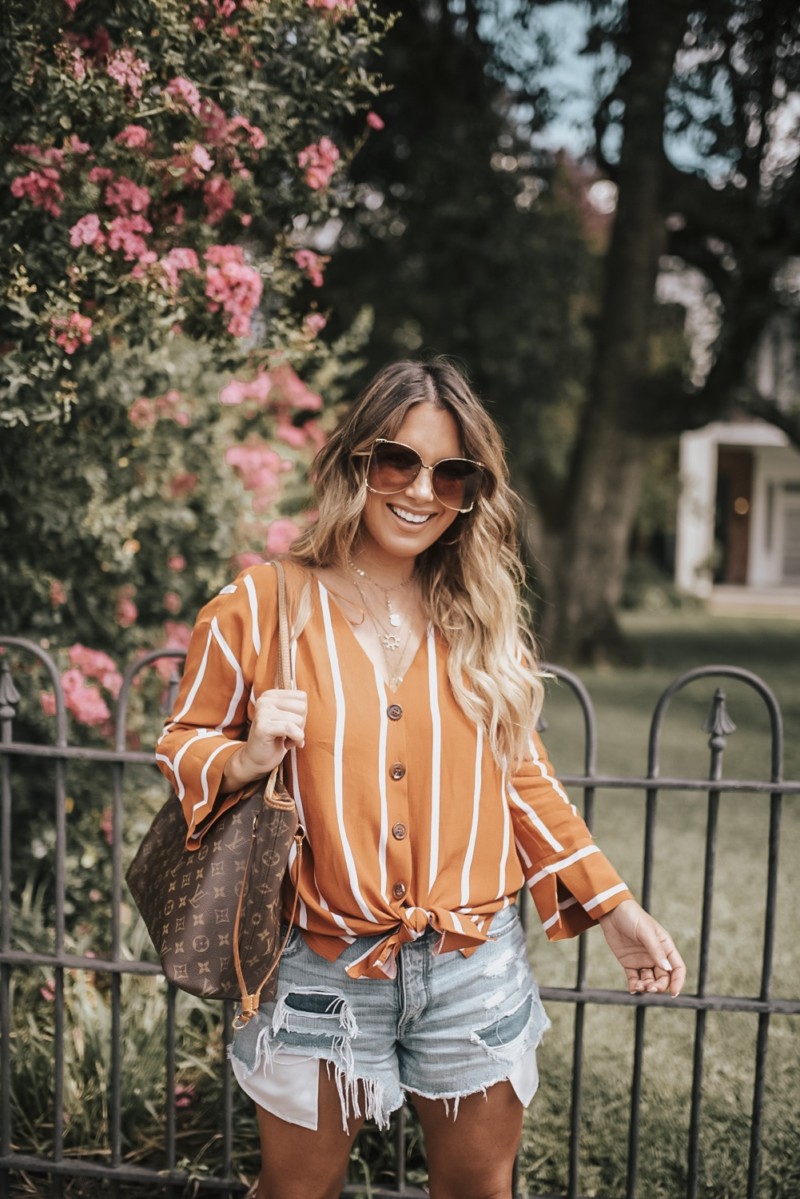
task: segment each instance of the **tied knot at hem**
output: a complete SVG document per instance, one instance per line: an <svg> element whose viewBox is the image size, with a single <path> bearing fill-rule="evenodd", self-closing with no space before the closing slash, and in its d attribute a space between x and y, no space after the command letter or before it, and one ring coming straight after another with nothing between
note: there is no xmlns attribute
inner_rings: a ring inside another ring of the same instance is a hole
<svg viewBox="0 0 800 1199"><path fill-rule="evenodd" d="M415 906L402 909L402 921L393 931L348 966L346 972L351 978L395 979L397 971L396 959L403 945L417 940L431 928L441 935L433 952L437 954L459 949L468 955L489 939L483 927L478 927L477 920L484 926L488 918L463 915L442 909L427 909Z"/></svg>

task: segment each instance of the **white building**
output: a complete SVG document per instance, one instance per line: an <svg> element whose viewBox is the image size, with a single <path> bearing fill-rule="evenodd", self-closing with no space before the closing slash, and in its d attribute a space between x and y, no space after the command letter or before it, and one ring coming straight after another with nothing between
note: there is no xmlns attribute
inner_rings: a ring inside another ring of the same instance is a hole
<svg viewBox="0 0 800 1199"><path fill-rule="evenodd" d="M677 518L675 582L682 591L712 600L716 605L761 604L800 613L800 453L775 426L749 419L713 423L680 437L681 492ZM756 366L756 382L760 392L774 396L781 402L796 404L800 383L796 342L789 326L774 325L764 339Z"/></svg>

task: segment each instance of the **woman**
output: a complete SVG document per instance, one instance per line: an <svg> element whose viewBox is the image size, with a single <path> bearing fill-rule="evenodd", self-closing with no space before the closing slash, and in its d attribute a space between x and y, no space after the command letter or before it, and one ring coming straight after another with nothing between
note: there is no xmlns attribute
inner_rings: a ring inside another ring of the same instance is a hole
<svg viewBox="0 0 800 1199"><path fill-rule="evenodd" d="M519 598L521 570L515 547L515 507L497 429L455 366L439 358L431 363L398 362L378 373L316 459L317 522L293 545L286 575L295 601L294 690L275 690L276 581L270 563L248 569L203 610L195 627L176 711L160 742L160 760L184 805L190 844L196 844L213 819L287 755L287 775L307 831L296 924L281 962L277 997L235 1035L230 1056L238 1081L256 1103L263 1151L258 1199L331 1199L339 1193L353 1139L367 1116L383 1126L408 1093L424 1128L432 1199L508 1198L524 1111L537 1086L536 1046L548 1023L530 972L514 897L527 884L550 939L569 937L598 922L625 971L630 992L680 992L686 969L670 937L639 905L597 846L555 776L534 728L543 693Z"/></svg>

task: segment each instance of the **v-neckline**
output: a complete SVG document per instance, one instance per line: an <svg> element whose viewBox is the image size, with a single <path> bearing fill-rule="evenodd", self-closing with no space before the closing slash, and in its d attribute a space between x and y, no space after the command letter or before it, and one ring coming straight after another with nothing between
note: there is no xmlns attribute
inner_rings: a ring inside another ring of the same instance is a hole
<svg viewBox="0 0 800 1199"><path fill-rule="evenodd" d="M370 656L359 640L346 616L337 600L335 595L318 576L315 576L317 585L323 589L328 600L329 605L335 612L336 616L345 627L348 635L356 645L359 652L372 669L373 673L378 674L385 689L390 695L398 695L412 671L415 667L423 646L427 643L431 629L430 621L419 640L405 672L396 688L392 688L389 681L385 676L384 672Z"/></svg>

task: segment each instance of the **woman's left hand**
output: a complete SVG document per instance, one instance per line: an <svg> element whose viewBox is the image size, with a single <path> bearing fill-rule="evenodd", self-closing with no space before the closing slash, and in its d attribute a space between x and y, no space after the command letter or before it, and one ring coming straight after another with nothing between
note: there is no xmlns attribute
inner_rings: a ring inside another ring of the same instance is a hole
<svg viewBox="0 0 800 1199"><path fill-rule="evenodd" d="M625 971L630 994L668 992L676 997L685 983L686 967L668 932L634 900L625 900L609 913L598 920L607 943Z"/></svg>

